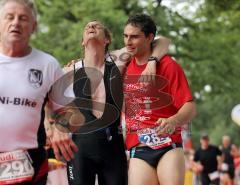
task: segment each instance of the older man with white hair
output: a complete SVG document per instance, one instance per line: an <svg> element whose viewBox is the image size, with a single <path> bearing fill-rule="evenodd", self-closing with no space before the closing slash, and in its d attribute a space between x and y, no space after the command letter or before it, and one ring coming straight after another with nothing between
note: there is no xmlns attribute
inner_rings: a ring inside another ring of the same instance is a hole
<svg viewBox="0 0 240 185"><path fill-rule="evenodd" d="M36 10L32 1L28 0L1 0L0 3L0 115L1 119L0 126L0 184L27 184L42 185L46 184L48 169L48 165L46 153L44 147L46 139L44 124L44 107L49 103L48 98L52 84L62 75L62 71L56 59L52 56L44 52L31 47L29 43L30 38L36 29L37 23ZM53 109L55 106L48 106Z"/></svg>

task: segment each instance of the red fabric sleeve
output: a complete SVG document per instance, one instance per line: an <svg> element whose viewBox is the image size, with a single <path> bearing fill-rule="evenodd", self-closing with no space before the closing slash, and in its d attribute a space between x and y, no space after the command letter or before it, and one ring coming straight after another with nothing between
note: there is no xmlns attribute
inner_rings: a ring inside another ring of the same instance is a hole
<svg viewBox="0 0 240 185"><path fill-rule="evenodd" d="M189 101L192 101L193 99L190 88L189 87L188 82L183 70L178 63L169 56L165 56L163 60L168 60L167 65L165 68L164 72L166 76L169 81L170 88L170 92L173 98L173 105L178 109L182 107L183 105L184 104Z"/></svg>

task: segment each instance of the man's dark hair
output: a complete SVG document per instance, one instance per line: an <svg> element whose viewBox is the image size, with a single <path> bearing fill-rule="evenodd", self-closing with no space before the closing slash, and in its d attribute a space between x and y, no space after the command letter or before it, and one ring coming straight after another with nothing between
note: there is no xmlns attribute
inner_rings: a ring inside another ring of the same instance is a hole
<svg viewBox="0 0 240 185"><path fill-rule="evenodd" d="M200 138L204 140L209 140L208 134L206 133L202 133Z"/></svg>
<svg viewBox="0 0 240 185"><path fill-rule="evenodd" d="M156 33L156 25L152 18L149 16L145 14L135 14L137 15L130 16L125 25L125 26L129 24L140 28L143 33L144 31L145 36L149 36L149 34L153 33L155 37Z"/></svg>

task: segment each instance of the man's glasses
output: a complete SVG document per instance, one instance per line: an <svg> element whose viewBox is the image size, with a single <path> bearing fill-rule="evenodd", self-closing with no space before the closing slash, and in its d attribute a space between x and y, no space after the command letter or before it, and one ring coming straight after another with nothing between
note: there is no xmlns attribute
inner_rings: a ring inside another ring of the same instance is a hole
<svg viewBox="0 0 240 185"><path fill-rule="evenodd" d="M85 26L85 30L92 28L95 29L103 29L103 26L99 24L90 24Z"/></svg>

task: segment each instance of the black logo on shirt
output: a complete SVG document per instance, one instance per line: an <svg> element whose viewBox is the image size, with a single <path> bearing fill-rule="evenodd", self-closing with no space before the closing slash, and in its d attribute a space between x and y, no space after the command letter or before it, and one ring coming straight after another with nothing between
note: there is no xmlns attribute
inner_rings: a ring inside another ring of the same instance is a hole
<svg viewBox="0 0 240 185"><path fill-rule="evenodd" d="M12 98L10 97L6 97L0 96L0 104L11 105L20 106L33 107L33 108L37 106L37 102L35 101L33 101L27 98L22 98L16 97Z"/></svg>
<svg viewBox="0 0 240 185"><path fill-rule="evenodd" d="M30 69L28 73L28 78L29 82L33 88L38 88L42 85L43 79L43 75L42 71L35 69Z"/></svg>

